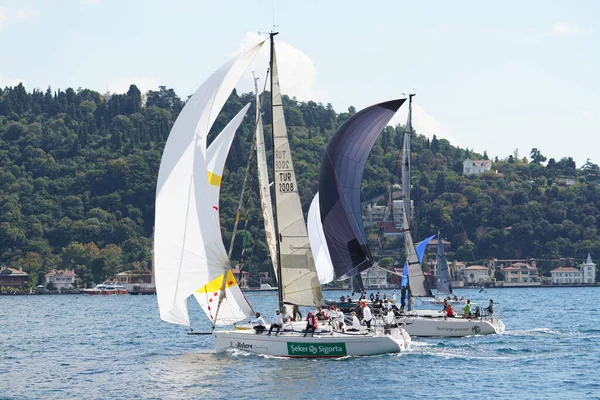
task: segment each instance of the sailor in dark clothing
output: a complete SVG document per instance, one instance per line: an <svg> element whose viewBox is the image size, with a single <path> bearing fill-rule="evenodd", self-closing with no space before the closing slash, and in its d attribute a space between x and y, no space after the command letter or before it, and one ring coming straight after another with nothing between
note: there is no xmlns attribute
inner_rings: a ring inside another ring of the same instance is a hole
<svg viewBox="0 0 600 400"><path fill-rule="evenodd" d="M401 291L401 306L400 311L404 311L406 303L406 286L402 286Z"/></svg>

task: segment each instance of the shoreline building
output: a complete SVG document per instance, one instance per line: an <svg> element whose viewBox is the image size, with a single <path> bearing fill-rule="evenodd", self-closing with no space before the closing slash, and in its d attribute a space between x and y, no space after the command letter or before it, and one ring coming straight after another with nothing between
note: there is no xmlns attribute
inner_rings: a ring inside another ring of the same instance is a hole
<svg viewBox="0 0 600 400"><path fill-rule="evenodd" d="M66 289L73 289L75 286L75 280L78 275L74 273L74 269L70 270L58 270L54 269L45 275L45 279L46 287L51 283L59 291Z"/></svg>
<svg viewBox="0 0 600 400"><path fill-rule="evenodd" d="M29 274L23 271L21 266L17 271L17 269L9 268L1 265L0 270L0 287L24 288L27 283L29 278Z"/></svg>
<svg viewBox="0 0 600 400"><path fill-rule="evenodd" d="M509 266L500 269L504 275L504 286L518 285L520 284L541 285L541 281L539 276L539 272L535 264L535 262L530 265L524 262L517 262Z"/></svg>
<svg viewBox="0 0 600 400"><path fill-rule="evenodd" d="M581 269L570 267L560 267L551 271L551 276L552 284L590 284L595 283L596 268L596 264L592 262L591 256L588 252L588 256L586 262L580 266Z"/></svg>

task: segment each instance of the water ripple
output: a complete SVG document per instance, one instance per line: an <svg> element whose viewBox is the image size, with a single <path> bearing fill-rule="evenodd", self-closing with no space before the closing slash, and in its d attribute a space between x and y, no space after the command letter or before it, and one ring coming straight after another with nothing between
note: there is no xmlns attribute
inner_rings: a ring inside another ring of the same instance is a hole
<svg viewBox="0 0 600 400"><path fill-rule="evenodd" d="M568 399L598 398L600 387L597 377L600 373L600 330L595 319L589 318L589 300L600 293L597 288L554 288L550 289L488 289L484 297L475 290L457 290L457 295L465 295L482 305L493 299L508 330L502 335L456 338L415 338L409 352L369 357L345 357L340 359L306 360L253 355L237 349L225 354L215 354L211 336L188 336L184 328L160 322L155 296L115 296L104 298L84 296L0 296L0 331L4 334L0 346L0 399L56 399L73 398L98 399L110 398L123 399L222 399L255 397L292 399L321 398L335 399L358 398L459 399L473 396L473 387L479 393L497 399L537 399L557 397ZM248 296L256 310L267 313L276 307L277 299L272 293ZM194 329L199 331L211 329L197 305L189 302ZM346 292L327 293L327 298L337 298ZM569 298L569 310L564 309L564 298ZM432 390L432 378L436 385L444 391Z"/></svg>

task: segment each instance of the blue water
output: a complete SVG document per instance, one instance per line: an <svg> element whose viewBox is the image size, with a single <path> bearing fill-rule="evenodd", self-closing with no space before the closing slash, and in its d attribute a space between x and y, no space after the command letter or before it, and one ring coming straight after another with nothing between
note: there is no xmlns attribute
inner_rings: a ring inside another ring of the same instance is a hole
<svg viewBox="0 0 600 400"><path fill-rule="evenodd" d="M206 398L353 399L426 398L431 399L494 398L501 399L600 399L600 288L539 288L535 289L490 289L481 294L476 290L456 290L478 304L485 306L491 297L496 302L496 315L505 323L507 331L501 335L450 339L438 338L415 338L409 353L328 360L284 359L251 355L241 352L214 355L211 336L188 336L184 328L159 321L155 296L0 296L0 399L201 399ZM276 305L274 294L250 294L248 298L257 311L262 311L269 320ZM201 311L190 302L194 330L203 331L209 327ZM335 299L346 292L326 292L326 297Z"/></svg>

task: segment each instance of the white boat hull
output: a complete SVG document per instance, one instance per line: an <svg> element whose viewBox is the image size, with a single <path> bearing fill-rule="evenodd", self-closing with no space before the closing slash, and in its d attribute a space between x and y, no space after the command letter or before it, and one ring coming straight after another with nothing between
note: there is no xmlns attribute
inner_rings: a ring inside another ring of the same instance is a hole
<svg viewBox="0 0 600 400"><path fill-rule="evenodd" d="M397 322L410 336L433 337L460 337L476 335L486 335L503 333L505 329L504 325L501 320L495 319L493 325L489 320L475 319L434 317L420 316L412 316L402 316L397 318Z"/></svg>
<svg viewBox="0 0 600 400"><path fill-rule="evenodd" d="M393 329L390 335L377 334L343 333L338 332L320 333L310 336L304 337L302 333L286 331L277 335L258 334L248 328L241 330L217 330L213 332L215 347L217 352L223 352L229 349L238 349L257 354L283 357L306 358L331 358L349 356L365 356L389 353L396 353L409 349L411 337L401 329Z"/></svg>

